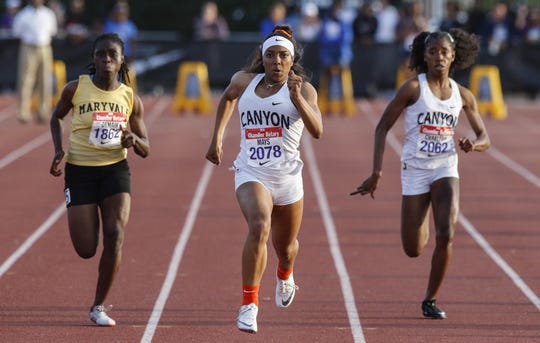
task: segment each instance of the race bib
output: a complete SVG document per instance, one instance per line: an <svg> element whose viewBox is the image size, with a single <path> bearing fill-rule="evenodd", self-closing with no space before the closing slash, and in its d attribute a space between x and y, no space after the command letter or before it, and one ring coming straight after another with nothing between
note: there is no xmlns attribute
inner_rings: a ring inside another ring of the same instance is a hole
<svg viewBox="0 0 540 343"><path fill-rule="evenodd" d="M420 133L418 137L416 156L421 158L441 156L450 153L454 151L454 141L453 139L454 131L452 127L444 126L422 125L420 128Z"/></svg>
<svg viewBox="0 0 540 343"><path fill-rule="evenodd" d="M283 161L283 142L282 127L272 127L268 128L245 129L245 135L248 158L248 163L250 166L259 167L267 165L271 165Z"/></svg>
<svg viewBox="0 0 540 343"><path fill-rule="evenodd" d="M89 143L96 146L105 147L113 146L121 144L122 128L127 128L127 117L124 113L110 112L94 112L93 117L92 129L90 133Z"/></svg>

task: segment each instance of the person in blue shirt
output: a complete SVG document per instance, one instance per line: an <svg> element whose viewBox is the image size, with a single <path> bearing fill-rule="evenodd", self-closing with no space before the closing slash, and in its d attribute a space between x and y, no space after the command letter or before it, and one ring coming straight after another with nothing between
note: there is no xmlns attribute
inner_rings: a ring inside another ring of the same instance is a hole
<svg viewBox="0 0 540 343"><path fill-rule="evenodd" d="M260 36L263 38L267 36L273 32L275 26L280 25L287 25L287 18L286 20L287 13L287 9L284 3L280 1L276 1L278 2L273 3L269 11L269 15L261 21L260 26Z"/></svg>
<svg viewBox="0 0 540 343"><path fill-rule="evenodd" d="M343 67L349 66L353 56L352 49L352 44L354 37L351 23L344 20L342 16L343 4L343 0L333 0L329 14L324 17L322 23L319 37L320 49L320 61L323 68L326 69L333 65L339 65Z"/></svg>
<svg viewBox="0 0 540 343"><path fill-rule="evenodd" d="M135 54L138 31L136 24L129 18L129 6L127 2L122 1L118 1L114 6L112 10L112 16L105 21L103 29L103 33L117 33L125 45L124 55L127 63L131 62L134 58Z"/></svg>

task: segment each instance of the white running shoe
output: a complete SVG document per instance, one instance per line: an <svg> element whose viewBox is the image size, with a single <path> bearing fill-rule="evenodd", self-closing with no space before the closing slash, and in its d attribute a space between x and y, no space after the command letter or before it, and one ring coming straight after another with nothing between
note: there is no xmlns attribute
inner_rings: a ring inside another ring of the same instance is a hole
<svg viewBox="0 0 540 343"><path fill-rule="evenodd" d="M249 303L251 304L241 306L237 320L237 325L239 330L249 333L255 334L258 331L256 318L258 313L258 307L253 303Z"/></svg>
<svg viewBox="0 0 540 343"><path fill-rule="evenodd" d="M106 312L112 309L112 306L104 307L106 306L101 305L97 305L93 307L89 313L89 316L91 320L99 326L105 326L112 327L116 325L116 324L115 320L114 320L108 316Z"/></svg>
<svg viewBox="0 0 540 343"><path fill-rule="evenodd" d="M291 273L287 280L282 280L277 277L276 294L275 300L278 307L288 307L292 302L294 298L296 290L300 289L294 282L293 274Z"/></svg>

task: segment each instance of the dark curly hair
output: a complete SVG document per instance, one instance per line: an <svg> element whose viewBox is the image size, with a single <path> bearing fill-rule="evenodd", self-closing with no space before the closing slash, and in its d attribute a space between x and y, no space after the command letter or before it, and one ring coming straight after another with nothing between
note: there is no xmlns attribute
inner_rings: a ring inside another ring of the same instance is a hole
<svg viewBox="0 0 540 343"><path fill-rule="evenodd" d="M115 33L105 33L98 36L94 41L92 47L91 54L92 62L88 64L87 69L90 75L94 75L96 72L96 67L93 61L94 54L97 44L102 41L109 40L113 42L118 44L121 48L121 53L124 54L124 43L120 37ZM129 73L129 69L127 65L124 60L122 63L119 71L120 81L126 84L130 82Z"/></svg>
<svg viewBox="0 0 540 343"><path fill-rule="evenodd" d="M480 50L480 45L479 40L474 34L470 34L463 30L458 28L452 28L449 33L444 31L430 32L422 32L415 37L411 46L411 52L408 69L419 73L423 73L427 72L427 65L424 59L424 52L426 47L429 42L444 39L449 41L455 51L455 59L452 63L449 70L449 75L452 76L455 70L467 68L473 64Z"/></svg>
<svg viewBox="0 0 540 343"><path fill-rule="evenodd" d="M309 81L309 77L303 66L301 65L300 61L302 57L303 51L301 47L296 41L293 36L293 32L292 28L288 25L276 25L271 33L264 38L263 42L270 37L275 36L280 36L285 38L291 41L294 47L294 59L293 64L291 68L295 74L301 76L305 81ZM264 73L264 69L262 61L262 45L259 45L252 54L251 62L242 69L245 71L251 73Z"/></svg>

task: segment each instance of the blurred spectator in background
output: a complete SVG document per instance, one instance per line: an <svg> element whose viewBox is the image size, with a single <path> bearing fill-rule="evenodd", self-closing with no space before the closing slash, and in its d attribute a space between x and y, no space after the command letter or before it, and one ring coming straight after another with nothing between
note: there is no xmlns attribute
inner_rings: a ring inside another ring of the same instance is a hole
<svg viewBox="0 0 540 343"><path fill-rule="evenodd" d="M402 58L399 69L403 73L405 80L411 77L416 73L408 68L411 49L414 38L423 31L429 31L427 18L423 14L423 3L418 0L405 2L402 10L401 15L396 31L397 32L396 39L401 45L401 58Z"/></svg>
<svg viewBox="0 0 540 343"><path fill-rule="evenodd" d="M15 16L18 12L21 4L19 0L6 0L6 5L5 10L2 14L0 18L0 37L12 37L12 30L13 20Z"/></svg>
<svg viewBox="0 0 540 343"><path fill-rule="evenodd" d="M85 4L85 0L70 0L68 10L67 8L65 23L66 38L69 43L75 45L82 42L87 40L90 34L91 22L91 18L87 14Z"/></svg>
<svg viewBox="0 0 540 343"><path fill-rule="evenodd" d="M301 6L297 3L300 1L294 0L284 0L284 2L286 9L286 15L285 22L290 26L293 31L293 34L297 34L295 33L298 32L298 26L300 22L302 16L301 11Z"/></svg>
<svg viewBox="0 0 540 343"><path fill-rule="evenodd" d="M369 45L373 44L377 30L378 26L378 21L374 14L372 7L369 3L364 3L360 8L356 17L353 22L354 43L361 45Z"/></svg>
<svg viewBox="0 0 540 343"><path fill-rule="evenodd" d="M48 7L54 12L57 22L58 32L57 36L60 38L64 38L64 34L63 30L65 22L65 8L61 0L46 0L45 2Z"/></svg>
<svg viewBox="0 0 540 343"><path fill-rule="evenodd" d="M375 96L377 92L377 84L376 82L379 65L383 64L383 58L377 58L376 54L370 53L363 53L364 50L357 49L354 52L361 52L362 56L356 56L359 61L363 64L373 66L365 69L364 73L353 78L353 85L356 95L371 98ZM356 17L353 22L354 43L356 47L362 47L369 46L375 43L375 36L378 26L378 21L374 13L373 8L369 2L364 2L359 9ZM386 65L381 68L387 68Z"/></svg>
<svg viewBox="0 0 540 343"><path fill-rule="evenodd" d="M452 28L459 28L464 29L467 23L467 16L466 12L461 11L460 5L457 0L448 0L445 5L446 11L445 15L438 24L438 30L448 32Z"/></svg>
<svg viewBox="0 0 540 343"><path fill-rule="evenodd" d="M466 29L469 33L473 33L480 36L482 29L486 14L481 5L480 2L474 0L472 5L467 12L468 21L467 19Z"/></svg>
<svg viewBox="0 0 540 343"><path fill-rule="evenodd" d="M524 32L524 39L527 44L540 44L540 7L535 7L530 9L528 16L527 23Z"/></svg>
<svg viewBox="0 0 540 343"><path fill-rule="evenodd" d="M396 30L399 20L399 14L397 10L390 2L390 0L382 0L376 1L373 5L373 7L378 24L377 29L375 33L375 41L378 43L391 43L395 42L396 38Z"/></svg>
<svg viewBox="0 0 540 343"><path fill-rule="evenodd" d="M513 20L510 15L508 6L506 2L502 1L496 3L492 10L488 13L482 29L481 34L485 44L487 44L487 50L490 55L495 56L508 47L513 28Z"/></svg>
<svg viewBox="0 0 540 343"><path fill-rule="evenodd" d="M136 51L136 45L138 30L136 25L129 17L129 6L127 1L117 1L115 5L113 6L111 16L107 18L103 26L103 33L117 33L124 43L124 54L126 63L130 63L134 58Z"/></svg>
<svg viewBox="0 0 540 343"><path fill-rule="evenodd" d="M319 54L321 73L321 84L328 84L328 97L332 99L339 99L343 98L344 91L342 87L341 70L349 68L353 57L352 46L353 38L352 26L350 21L346 21L343 16L344 12L344 7L343 0L333 0L329 13L324 15L319 36ZM336 66L340 68L336 71Z"/></svg>
<svg viewBox="0 0 540 343"><path fill-rule="evenodd" d="M352 51L353 34L351 24L345 21L341 16L343 8L343 0L333 0L329 13L323 18L319 37L320 47L320 60L322 68L327 68L333 65L339 65L343 67L349 66L353 56Z"/></svg>
<svg viewBox="0 0 540 343"><path fill-rule="evenodd" d="M319 11L318 7L315 3L311 2L307 2L302 5L301 12L301 18L298 24L297 33L297 39L304 42L311 42L316 40L319 34L321 27L321 23L319 17Z"/></svg>
<svg viewBox="0 0 540 343"><path fill-rule="evenodd" d="M199 17L195 18L194 23L194 39L197 41L222 40L227 40L230 34L228 25L226 21L219 13L218 7L216 3L212 1L208 1L203 4L201 8L201 12Z"/></svg>
<svg viewBox="0 0 540 343"><path fill-rule="evenodd" d="M43 4L45 0L30 0L28 5L18 12L13 21L13 33L15 37L20 38L17 88L19 100L19 112L17 116L19 121L25 123L31 120L31 102L34 88L36 89L38 102L37 107L38 115L37 119L39 123L46 123L52 106L53 82L52 78L53 52L51 43L58 30L55 13Z"/></svg>
<svg viewBox="0 0 540 343"><path fill-rule="evenodd" d="M413 40L415 36L424 31L428 31L429 30L427 18L423 14L424 9L423 4L420 0L412 0L404 3L402 14L397 27L397 40L402 43L402 49L408 57Z"/></svg>
<svg viewBox="0 0 540 343"><path fill-rule="evenodd" d="M260 34L262 38L266 37L267 35L271 33L276 25L289 25L286 19L287 13L286 5L282 2L278 1L278 2L273 3L269 10L269 15L261 21L260 26Z"/></svg>
<svg viewBox="0 0 540 343"><path fill-rule="evenodd" d="M529 8L526 4L522 3L516 3L513 8L512 14L513 22L512 35L509 39L514 43L518 43L520 44L524 42L525 38L525 32L529 17Z"/></svg>

